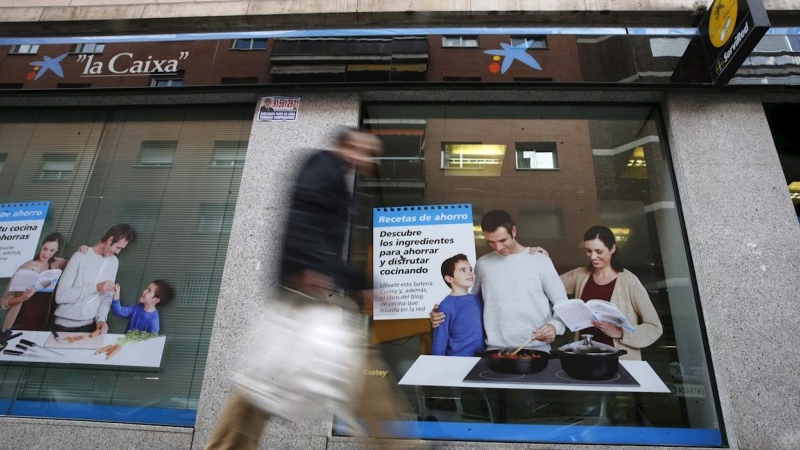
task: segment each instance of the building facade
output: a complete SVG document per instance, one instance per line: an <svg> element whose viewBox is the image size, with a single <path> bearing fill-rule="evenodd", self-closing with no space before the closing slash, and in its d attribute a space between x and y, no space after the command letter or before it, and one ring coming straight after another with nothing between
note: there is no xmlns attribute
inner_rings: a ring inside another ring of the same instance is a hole
<svg viewBox="0 0 800 450"><path fill-rule="evenodd" d="M352 180L360 210L350 227L348 260L378 286L396 279L381 275L384 246L374 221L378 214L468 206L473 214L461 229L476 259L491 252L479 227L482 215L497 208L512 214L521 244L545 247L558 274L586 265L582 235L587 228L600 223L613 231L621 260L646 291L664 331L641 349L641 361L623 364L619 384L565 384L560 381L469 380L471 365L452 379L442 364L458 364L460 357L434 357L428 310L444 283L420 290L425 312L394 315L382 299L362 307L371 320L371 332L408 404L397 438L433 441L442 448L718 447L794 449L800 442L795 412L800 404L800 352L787 340L800 321L793 308L800 290L799 155L795 118L800 98L795 86L800 65L799 1L763 1L771 27L723 85L677 79L705 17L731 2L411 2L144 1L7 1L0 9L0 188L4 211L18 211L47 201L46 218L23 226L38 227L24 259L30 259L51 231L64 234L60 255L68 259L82 244L93 245L114 223L132 224L138 239L120 254L121 303L130 306L153 279L166 278L178 291L174 300L159 306L162 338L124 346L117 357L83 359L82 350L53 346L65 359L47 359L34 350L0 355L0 422L5 424L1 448L104 447L203 448L233 386L233 378L256 350L261 322L269 319L285 208L293 174L313 148L325 148L341 125L362 127L380 138L385 147L377 174ZM359 449L369 444L332 415L322 413L298 423L272 421L261 448ZM10 285L18 267L19 233L4 233L4 286ZM50 346L49 329L24 331L26 337ZM126 320L110 317L110 336L125 335ZM436 245L394 243L405 250L438 252ZM567 345L575 336L568 330L554 345ZM447 254L428 262L435 273ZM738 1L740 12L759 3Z"/></svg>

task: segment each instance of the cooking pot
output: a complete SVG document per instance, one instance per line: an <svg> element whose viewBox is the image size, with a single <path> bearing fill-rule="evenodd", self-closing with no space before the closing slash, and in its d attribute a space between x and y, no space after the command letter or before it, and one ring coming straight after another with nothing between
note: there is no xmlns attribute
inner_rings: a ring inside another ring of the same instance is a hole
<svg viewBox="0 0 800 450"><path fill-rule="evenodd" d="M483 353L483 358L490 370L501 373L514 374L522 374L537 373L542 371L547 367L550 357L549 353L543 351L526 349L520 350L516 355L521 357L516 359L502 358L497 356L501 354L511 354L515 349L505 350L491 350ZM524 356L536 355L539 357L529 358Z"/></svg>
<svg viewBox="0 0 800 450"><path fill-rule="evenodd" d="M609 380L618 373L619 365L619 356L626 354L627 350L620 350L608 345L592 341L592 335L581 335L581 340L576 342L559 347L557 353L563 369L566 374L575 379L593 381Z"/></svg>

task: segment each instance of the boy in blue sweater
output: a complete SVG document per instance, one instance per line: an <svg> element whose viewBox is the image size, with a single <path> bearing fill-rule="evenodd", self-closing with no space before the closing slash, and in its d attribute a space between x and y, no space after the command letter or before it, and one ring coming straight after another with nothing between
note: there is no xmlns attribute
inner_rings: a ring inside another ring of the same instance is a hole
<svg viewBox="0 0 800 450"><path fill-rule="evenodd" d="M432 354L436 355L459 356L473 356L484 349L484 338L481 299L468 292L474 283L473 268L464 254L458 254L442 262L441 273L445 282L451 289L451 293L442 300L438 307L438 312L445 312L445 320L442 325L434 329Z"/></svg>
<svg viewBox="0 0 800 450"><path fill-rule="evenodd" d="M125 331L127 332L133 330L149 332L158 334L160 329L159 318L159 314L156 309L156 305L162 305L171 300L175 294L174 288L165 280L157 279L150 283L139 299L139 303L128 307L121 306L120 301L120 285L116 283L111 308L112 313L117 317L122 318L129 318L128 324Z"/></svg>

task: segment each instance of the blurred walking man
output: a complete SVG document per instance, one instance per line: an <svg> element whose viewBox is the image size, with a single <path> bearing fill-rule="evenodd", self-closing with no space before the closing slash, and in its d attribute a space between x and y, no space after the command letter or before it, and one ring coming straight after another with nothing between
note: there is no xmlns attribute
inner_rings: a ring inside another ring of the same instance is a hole
<svg viewBox="0 0 800 450"><path fill-rule="evenodd" d="M266 339L264 348L258 350L257 360L239 380L238 388L221 417L206 449L256 449L267 420L274 415L294 421L310 411L328 410L346 418L360 417L366 420L370 435L380 435L379 420L397 420L393 395L386 378L364 376L378 368L379 360L367 357L366 333L355 304L349 300L342 302L337 292L365 288L362 276L356 276L343 260L343 251L352 208L352 196L346 176L353 169L365 174L375 169L375 157L382 148L376 136L353 129L342 130L333 149L317 151L308 158L296 179L282 250L280 276L282 294Z"/></svg>

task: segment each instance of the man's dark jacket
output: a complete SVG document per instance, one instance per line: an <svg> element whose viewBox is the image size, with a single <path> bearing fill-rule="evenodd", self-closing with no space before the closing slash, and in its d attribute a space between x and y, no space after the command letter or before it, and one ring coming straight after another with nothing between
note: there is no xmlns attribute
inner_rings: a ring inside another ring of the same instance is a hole
<svg viewBox="0 0 800 450"><path fill-rule="evenodd" d="M310 270L331 277L339 289L363 289L363 283L349 268L343 260L342 255L352 204L352 196L347 188L346 179L347 169L345 164L334 152L322 150L311 155L306 161L296 179L283 244L281 274L282 281L286 281L287 277L305 270Z"/></svg>

